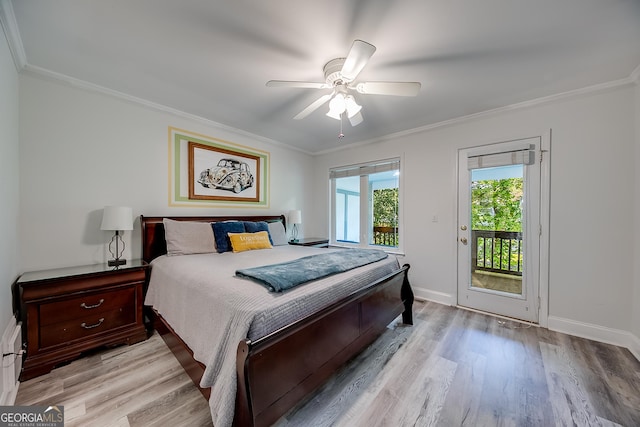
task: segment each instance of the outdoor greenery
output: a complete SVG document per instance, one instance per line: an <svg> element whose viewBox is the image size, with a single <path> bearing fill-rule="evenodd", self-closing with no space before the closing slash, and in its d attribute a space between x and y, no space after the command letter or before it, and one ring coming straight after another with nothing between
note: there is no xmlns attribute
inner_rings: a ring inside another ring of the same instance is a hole
<svg viewBox="0 0 640 427"><path fill-rule="evenodd" d="M389 188L385 189L373 190L373 227L390 227L397 228L398 224L398 188ZM391 235L382 236L382 232L378 237L374 232L373 241L374 244L382 244L386 246L398 246L398 235L397 231Z"/></svg>
<svg viewBox="0 0 640 427"><path fill-rule="evenodd" d="M485 230L522 232L523 178L508 178L506 179L473 181L471 187L471 220L472 230ZM519 248L520 240L501 239L497 237L478 238L477 261L477 266L491 267L501 269L509 269L513 271L522 271L522 248Z"/></svg>
<svg viewBox="0 0 640 427"><path fill-rule="evenodd" d="M473 181L471 187L471 205L472 229L477 230L485 230L514 231L518 232L522 231L522 222L521 207L523 195L523 178L508 178L506 179Z"/></svg>
<svg viewBox="0 0 640 427"><path fill-rule="evenodd" d="M389 188L385 189L373 190L373 204L374 226L383 226L396 227L398 219L398 188Z"/></svg>

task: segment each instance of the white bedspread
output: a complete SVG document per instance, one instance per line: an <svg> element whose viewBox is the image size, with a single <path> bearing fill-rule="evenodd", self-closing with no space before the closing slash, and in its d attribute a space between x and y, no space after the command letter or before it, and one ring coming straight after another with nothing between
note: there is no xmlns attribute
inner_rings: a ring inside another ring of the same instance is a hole
<svg viewBox="0 0 640 427"><path fill-rule="evenodd" d="M173 328L194 353L194 358L205 365L206 369L201 382L201 387L211 387L210 405L214 426L219 427L232 425L235 402L236 386L236 354L238 343L245 338L255 340L343 298L373 281L398 269L398 260L393 256L369 265L302 285L283 293L272 293L259 283L233 276L237 269L277 263L316 253L343 249L314 248L286 245L262 250L234 253L186 255L182 256L162 256L152 262L151 279L144 304L153 306Z"/></svg>

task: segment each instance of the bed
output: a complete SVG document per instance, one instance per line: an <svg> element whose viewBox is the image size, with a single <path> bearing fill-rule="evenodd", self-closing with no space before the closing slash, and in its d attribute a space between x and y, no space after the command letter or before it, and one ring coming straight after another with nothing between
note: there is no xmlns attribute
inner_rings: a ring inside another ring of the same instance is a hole
<svg viewBox="0 0 640 427"><path fill-rule="evenodd" d="M256 282L238 277L229 277L230 284L207 285L191 284L193 280L216 275L222 277L232 276L236 268L263 265L288 258L328 253L335 249L308 248L288 245L274 245L270 250L255 250L238 253L190 254L186 256L167 256L164 220L193 223L253 222L286 225L284 216L263 215L259 216L170 217L141 217L143 259L152 265L145 302L147 312L153 326L163 338L182 366L210 403L214 425L260 426L272 424L378 337L390 322L402 314L403 323L412 324L413 295L408 279L408 264L400 267L395 256L371 263L347 272L320 279L276 295ZM220 320L236 296L218 297L227 288L237 292L240 304L233 321ZM222 355L211 356L207 353L212 346L223 351ZM258 317L271 319L268 327L259 326ZM312 308L298 309L303 300L311 302ZM226 323L224 328L215 328L207 323ZM220 333L222 343L212 343ZM195 315L203 311L206 321Z"/></svg>

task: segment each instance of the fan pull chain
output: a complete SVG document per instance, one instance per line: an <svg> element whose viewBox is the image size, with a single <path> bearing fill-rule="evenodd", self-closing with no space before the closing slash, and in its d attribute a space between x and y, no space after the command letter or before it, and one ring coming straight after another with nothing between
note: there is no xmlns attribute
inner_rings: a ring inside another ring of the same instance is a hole
<svg viewBox="0 0 640 427"><path fill-rule="evenodd" d="M340 116L340 132L338 136L338 139L340 139L344 138L345 135L343 133L343 118L344 114L343 112Z"/></svg>

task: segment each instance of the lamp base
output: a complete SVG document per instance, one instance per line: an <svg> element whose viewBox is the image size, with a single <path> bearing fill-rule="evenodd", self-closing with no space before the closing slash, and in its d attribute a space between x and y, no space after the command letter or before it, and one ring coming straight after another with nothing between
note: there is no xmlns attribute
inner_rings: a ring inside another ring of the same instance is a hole
<svg viewBox="0 0 640 427"><path fill-rule="evenodd" d="M108 266L118 266L127 264L125 259L115 259L113 260L109 260L108 262Z"/></svg>

